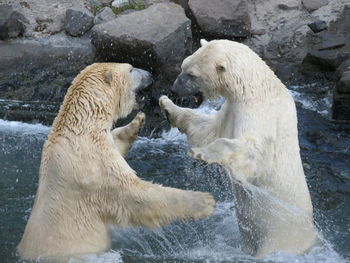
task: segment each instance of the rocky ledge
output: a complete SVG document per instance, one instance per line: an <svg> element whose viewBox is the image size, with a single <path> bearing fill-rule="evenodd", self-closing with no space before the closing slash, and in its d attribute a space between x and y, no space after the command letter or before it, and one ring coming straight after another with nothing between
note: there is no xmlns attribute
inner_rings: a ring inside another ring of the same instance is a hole
<svg viewBox="0 0 350 263"><path fill-rule="evenodd" d="M48 102L60 102L73 77L88 64L99 61L126 62L153 72L156 82L147 92L148 100L155 103L160 93L167 93L169 87L179 72L182 60L199 46L199 38L226 38L243 42L258 52L285 82L295 82L297 76L301 75L325 77L334 82L333 119L350 120L349 63L350 55L350 5L347 0L268 0L262 1L224 0L216 2L211 0L82 0L73 1L63 0L29 0L25 1L5 0L0 6L0 99Z"/></svg>

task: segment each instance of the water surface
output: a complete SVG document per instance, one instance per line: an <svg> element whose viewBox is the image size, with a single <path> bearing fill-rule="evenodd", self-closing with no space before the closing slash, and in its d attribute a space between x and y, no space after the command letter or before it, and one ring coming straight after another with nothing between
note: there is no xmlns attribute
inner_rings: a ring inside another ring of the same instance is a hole
<svg viewBox="0 0 350 263"><path fill-rule="evenodd" d="M299 131L302 157L315 211L315 219L322 242L305 255L295 256L280 252L258 261L242 252L242 244L235 215L230 179L218 165L206 165L185 155L189 148L185 138L175 128L156 138L140 137L127 156L128 163L143 179L168 186L211 192L218 202L213 216L196 221L176 222L157 231L153 231L141 228L137 229L114 229L112 250L99 256L90 255L85 258L90 262L233 262L327 262L331 263L350 262L350 137L346 127L332 123L318 114L299 107ZM42 146L50 128L39 124L27 124L0 120L0 262L18 262L15 249L20 239L31 211L38 182L38 170L40 162ZM205 105L201 110L213 113L215 105Z"/></svg>

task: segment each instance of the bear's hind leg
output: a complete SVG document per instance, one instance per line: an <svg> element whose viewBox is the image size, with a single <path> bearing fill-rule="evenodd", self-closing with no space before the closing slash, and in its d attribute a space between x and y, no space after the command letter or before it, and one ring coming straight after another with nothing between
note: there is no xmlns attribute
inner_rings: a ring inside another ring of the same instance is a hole
<svg viewBox="0 0 350 263"><path fill-rule="evenodd" d="M132 145L137 138L140 131L144 124L145 120L145 115L143 112L139 112L136 116L128 125L114 129L112 132L112 134L114 142L122 156L125 156L130 149Z"/></svg>

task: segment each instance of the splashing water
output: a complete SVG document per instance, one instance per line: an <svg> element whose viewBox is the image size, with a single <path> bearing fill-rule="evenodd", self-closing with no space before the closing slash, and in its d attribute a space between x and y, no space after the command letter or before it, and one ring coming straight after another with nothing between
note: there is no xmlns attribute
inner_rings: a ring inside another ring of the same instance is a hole
<svg viewBox="0 0 350 263"><path fill-rule="evenodd" d="M325 210L319 203L323 194L317 188L319 181L310 180L315 209L316 217L322 219L319 225L316 218L322 242L303 255L293 255L281 252L270 255L262 260L257 260L243 252L241 239L234 207L231 182L224 170L216 165L206 165L191 159L186 154L189 147L186 141L186 136L181 133L177 129L173 128L156 138L140 137L135 144L127 157L128 162L141 178L168 186L201 191L208 191L212 193L217 201L215 212L211 217L194 221L176 222L157 230L150 230L142 228L132 229L122 229L112 228L113 238L112 249L101 255L87 255L80 261L71 259L70 263L85 262L112 263L129 262L282 262L296 262L301 263L318 262L337 263L347 262L348 253L342 244L350 244L350 236L345 233L350 231L350 225L349 220L344 222L335 222L329 211L347 218L349 209L343 209L350 204L350 195L346 193L340 196L340 200L333 208L331 204ZM33 203L34 195L37 184L37 173L40 162L41 147L51 127L38 124L32 125L0 120L0 146L3 150L0 154L0 162L3 167L0 173L0 216L1 222L0 226L2 251L0 256L11 262L15 261L14 249L20 239ZM212 114L216 112L223 103L223 98L216 101L203 103L198 110L204 113ZM318 180L328 180L321 176ZM287 210L292 208L283 207Z"/></svg>

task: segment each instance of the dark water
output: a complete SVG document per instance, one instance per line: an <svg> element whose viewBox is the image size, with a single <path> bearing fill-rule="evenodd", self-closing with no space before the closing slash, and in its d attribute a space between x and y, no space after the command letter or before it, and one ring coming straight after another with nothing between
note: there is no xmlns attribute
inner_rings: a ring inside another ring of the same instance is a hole
<svg viewBox="0 0 350 263"><path fill-rule="evenodd" d="M241 241L235 216L230 181L221 168L214 165L204 165L187 157L188 146L184 138L174 129L159 138L149 138L143 137L138 140L127 157L129 163L143 179L166 185L187 189L207 191L212 192L218 202L214 215L209 218L196 221L176 222L160 230L132 229L114 230L112 250L100 256L88 256L85 260L92 262L258 262L242 252ZM315 210L315 218L320 236L324 241L305 255L297 256L279 253L269 256L261 262L349 262L350 256L350 136L348 126L335 124L310 111L299 109L299 125L301 150L305 171ZM38 180L38 171L43 143L50 129L41 125L31 125L0 120L0 262L17 262L15 248L21 237L33 203Z"/></svg>

